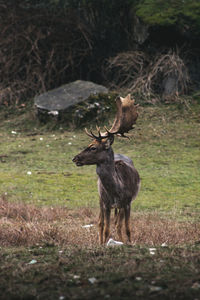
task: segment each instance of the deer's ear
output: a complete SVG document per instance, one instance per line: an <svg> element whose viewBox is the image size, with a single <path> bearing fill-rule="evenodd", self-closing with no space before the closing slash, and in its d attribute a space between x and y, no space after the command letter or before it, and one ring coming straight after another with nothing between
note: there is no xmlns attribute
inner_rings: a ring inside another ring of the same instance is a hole
<svg viewBox="0 0 200 300"><path fill-rule="evenodd" d="M105 149L109 149L113 143L114 141L114 135L110 136L109 136L106 141L105 144Z"/></svg>

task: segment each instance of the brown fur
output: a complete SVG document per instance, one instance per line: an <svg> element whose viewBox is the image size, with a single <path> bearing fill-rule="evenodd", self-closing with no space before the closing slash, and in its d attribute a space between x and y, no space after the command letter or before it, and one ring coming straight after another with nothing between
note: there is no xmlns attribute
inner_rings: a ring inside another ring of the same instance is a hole
<svg viewBox="0 0 200 300"><path fill-rule="evenodd" d="M140 180L139 175L130 158L122 155L116 155L115 157L111 146L113 139L107 138L100 141L95 140L83 151L74 157L73 161L79 166L94 164L98 165L96 169L98 176L98 185L100 200L99 229L99 239L101 244L107 242L110 234L110 219L111 209L115 207L115 222L119 239L122 240L122 234L121 232L123 219L125 219L125 224L126 234L129 242L131 242L130 217L131 201L135 199L139 190Z"/></svg>
<svg viewBox="0 0 200 300"><path fill-rule="evenodd" d="M89 132L85 129L87 135L93 138L93 142L83 151L74 157L73 162L75 162L77 166L89 165L96 164L96 171L98 175L98 185L100 200L99 231L99 235L100 243L106 243L110 234L110 219L111 209L115 207L115 221L117 228L119 239L122 240L121 228L123 219L125 218L125 225L127 237L129 242L131 241L130 228L130 215L131 201L136 197L139 190L140 180L137 170L134 168L133 163L130 158L122 155L114 155L111 145L114 141L115 134L125 137L124 133L128 133L136 122L138 116L137 109L137 105L134 104L135 100L131 100L131 96L129 93L125 98L117 97L116 100L117 112L112 126L109 131L105 126L106 132L101 134L100 128L97 126L98 135L96 135L91 131ZM117 213L116 209L120 210Z"/></svg>

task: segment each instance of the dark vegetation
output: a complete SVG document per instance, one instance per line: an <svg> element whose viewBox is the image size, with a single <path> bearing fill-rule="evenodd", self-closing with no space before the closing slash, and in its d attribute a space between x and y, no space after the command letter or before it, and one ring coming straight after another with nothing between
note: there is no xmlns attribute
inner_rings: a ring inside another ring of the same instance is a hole
<svg viewBox="0 0 200 300"><path fill-rule="evenodd" d="M157 247L155 255L150 254L149 248L142 246L130 247L126 246L118 248L90 248L86 249L75 246L64 248L49 244L49 245L40 245L27 248L8 249L2 249L0 255L0 261L4 262L3 268L0 269L0 288L2 300L14 299L49 299L53 300L58 299L62 300L75 299L115 299L119 300L132 299L158 299L191 300L198 299L199 295L199 252L200 248L198 244L193 246L181 247Z"/></svg>
<svg viewBox="0 0 200 300"><path fill-rule="evenodd" d="M91 80L98 83L102 83L110 87L125 89L133 93L138 93L144 97L149 99L176 100L182 94L191 94L198 93L200 78L199 36L200 30L200 2L193 0L182 1L144 0L127 0L123 1L117 0L108 1L92 0L85 1L71 0L60 1L50 0L11 0L7 1L1 0L0 5L0 53L1 57L0 64L0 105L10 105L19 106L26 103L31 98L37 94L77 79Z"/></svg>

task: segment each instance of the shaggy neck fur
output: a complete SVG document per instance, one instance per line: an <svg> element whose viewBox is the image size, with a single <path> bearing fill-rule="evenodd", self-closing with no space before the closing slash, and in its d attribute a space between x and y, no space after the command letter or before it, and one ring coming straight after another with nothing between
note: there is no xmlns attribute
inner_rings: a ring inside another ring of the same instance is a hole
<svg viewBox="0 0 200 300"><path fill-rule="evenodd" d="M96 171L103 186L106 191L112 199L115 198L114 201L114 202L118 202L116 198L120 197L120 192L122 184L116 172L115 167L114 154L112 148L109 148L108 153L107 159L103 162L97 165Z"/></svg>

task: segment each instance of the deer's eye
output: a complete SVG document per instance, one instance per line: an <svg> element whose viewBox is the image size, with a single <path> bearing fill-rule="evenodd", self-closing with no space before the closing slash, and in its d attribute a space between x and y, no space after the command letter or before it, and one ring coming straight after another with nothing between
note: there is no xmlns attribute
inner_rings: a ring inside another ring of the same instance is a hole
<svg viewBox="0 0 200 300"><path fill-rule="evenodd" d="M94 146L90 147L90 150L95 151L96 149L96 147L92 147Z"/></svg>

